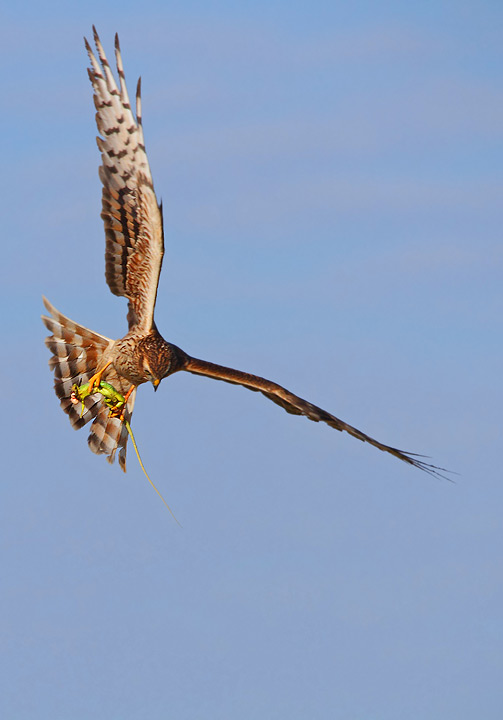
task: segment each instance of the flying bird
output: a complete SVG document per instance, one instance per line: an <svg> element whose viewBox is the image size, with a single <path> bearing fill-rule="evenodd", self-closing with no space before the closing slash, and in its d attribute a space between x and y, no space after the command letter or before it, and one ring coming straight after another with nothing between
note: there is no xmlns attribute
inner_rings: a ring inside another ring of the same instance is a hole
<svg viewBox="0 0 503 720"><path fill-rule="evenodd" d="M441 468L428 464L419 456L382 443L313 404L295 395L281 386L264 378L194 358L175 345L163 340L154 321L154 310L164 250L162 205L157 202L143 136L140 79L136 91L136 113L132 110L126 85L118 37L114 36L118 83L114 77L97 33L93 28L97 56L86 39L85 44L90 60L89 77L93 88L98 132L97 143L101 153L102 211L106 235L105 274L111 293L128 299L128 333L120 339L113 340L76 323L62 314L44 297L44 303L49 315L41 318L52 335L45 340L52 355L49 363L55 377L54 386L56 394L73 427L78 429L91 422L88 444L93 453L106 455L109 462L113 462L117 453L120 467L126 471L127 425L131 422L137 387L149 381L156 390L162 380L176 372L183 371L239 385L262 394L291 414L302 415L316 422L321 421L432 475L440 475ZM99 391L100 383L105 381L124 397L122 413L112 412ZM75 396L76 388L88 383L89 391L81 403Z"/></svg>

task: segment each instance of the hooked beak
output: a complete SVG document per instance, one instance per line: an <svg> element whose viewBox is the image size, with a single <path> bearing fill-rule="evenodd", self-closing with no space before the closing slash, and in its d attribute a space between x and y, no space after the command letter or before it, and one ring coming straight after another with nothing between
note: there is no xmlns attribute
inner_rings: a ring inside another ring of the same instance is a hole
<svg viewBox="0 0 503 720"><path fill-rule="evenodd" d="M159 379L154 379L156 380L152 380L152 384L154 388L154 391L157 391L159 385L161 380Z"/></svg>

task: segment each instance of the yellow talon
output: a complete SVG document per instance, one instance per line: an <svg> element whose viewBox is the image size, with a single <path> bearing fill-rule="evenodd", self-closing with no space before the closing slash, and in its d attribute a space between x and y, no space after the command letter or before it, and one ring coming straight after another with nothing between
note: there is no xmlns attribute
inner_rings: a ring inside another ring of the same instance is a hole
<svg viewBox="0 0 503 720"><path fill-rule="evenodd" d="M110 360L100 371L96 373L90 378L88 382L89 390L89 394L95 393L94 387L99 388L102 376L105 371L112 363Z"/></svg>

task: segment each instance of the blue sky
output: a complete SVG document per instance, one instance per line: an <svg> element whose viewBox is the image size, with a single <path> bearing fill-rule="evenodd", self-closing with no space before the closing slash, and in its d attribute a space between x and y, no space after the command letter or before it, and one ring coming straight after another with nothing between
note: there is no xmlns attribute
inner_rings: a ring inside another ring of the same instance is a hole
<svg viewBox="0 0 503 720"><path fill-rule="evenodd" d="M1 10L3 122L3 261L0 271L5 344L2 350L3 404L1 716L23 720L110 718L265 718L366 720L500 718L502 710L502 389L501 211L503 127L501 5L495 2L143 2L29 3ZM184 526L180 530L148 484L130 451L127 476L87 450L85 431L73 432L52 391L40 314L42 292L69 317L113 338L125 333L125 301L111 296L104 279L104 246L93 107L82 38L95 22L109 56L118 30L130 91L142 74L145 136L155 183L165 209L166 251L155 319L164 336L194 355L269 377L386 443L430 455L436 463L460 473L455 484L435 480L343 434L285 413L258 394L182 373L138 392L133 425L146 468Z"/></svg>

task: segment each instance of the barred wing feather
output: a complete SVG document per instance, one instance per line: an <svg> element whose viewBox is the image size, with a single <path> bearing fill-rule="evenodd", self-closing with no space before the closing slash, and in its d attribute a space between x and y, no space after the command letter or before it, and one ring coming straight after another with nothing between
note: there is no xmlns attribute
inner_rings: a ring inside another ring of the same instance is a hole
<svg viewBox="0 0 503 720"><path fill-rule="evenodd" d="M96 139L103 158L99 173L103 185L102 198L102 216L105 225L106 245L106 279L112 293L129 299L128 321L130 329L147 332L152 328L155 302L164 249L162 211L156 200L150 168L145 150L141 117L140 80L136 97L136 120L130 107L117 34L115 40L115 50L119 84L117 85L95 28L93 28L98 60L86 39L86 47L91 63L88 73L93 87L97 127L101 136Z"/></svg>

